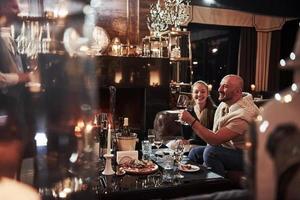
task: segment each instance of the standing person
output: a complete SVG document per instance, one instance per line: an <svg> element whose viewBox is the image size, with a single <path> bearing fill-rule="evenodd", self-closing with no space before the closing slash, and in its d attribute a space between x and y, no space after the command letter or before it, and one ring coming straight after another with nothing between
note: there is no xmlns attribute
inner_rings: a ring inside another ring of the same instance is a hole
<svg viewBox="0 0 300 200"><path fill-rule="evenodd" d="M217 109L215 114L213 130L210 130L204 126L193 116L189 112L185 111L179 114L179 118L191 125L191 126L198 136L209 144L205 147L199 147L192 149L189 154L189 158L194 161L202 163L202 156L205 165L212 168L213 171L223 176L225 175L226 170L243 170L243 150L245 142L244 137L248 129L249 123L258 115L259 111L258 107L254 103L251 94L247 93L243 93L243 79L237 75L227 75L222 80L218 89L219 95L219 99L221 102Z"/></svg>
<svg viewBox="0 0 300 200"><path fill-rule="evenodd" d="M18 3L14 0L1 0L0 3L0 141L0 145L9 144L16 146L15 150L19 152L15 154L17 158L13 161L16 165L20 165L23 153L23 148L26 144L25 140L28 140L27 127L25 117L23 98L24 94L24 83L29 81L29 73L24 73L20 56L17 52L16 46L11 36L10 26L15 19L19 10ZM8 171L11 171L6 176L14 176L19 166L12 167L10 162L6 160L1 160L0 163L4 164L1 167L5 169L4 163L7 165ZM9 158L14 159L14 156L1 156L1 159ZM1 152L6 149L1 148Z"/></svg>

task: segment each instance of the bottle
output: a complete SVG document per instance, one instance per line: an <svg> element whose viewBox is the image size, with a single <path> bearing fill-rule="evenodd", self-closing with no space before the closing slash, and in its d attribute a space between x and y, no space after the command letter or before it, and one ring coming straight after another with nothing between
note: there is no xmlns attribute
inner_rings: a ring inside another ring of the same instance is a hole
<svg viewBox="0 0 300 200"><path fill-rule="evenodd" d="M130 132L128 124L130 123L128 123L129 119L125 117L124 120L123 125L122 136L130 136Z"/></svg>

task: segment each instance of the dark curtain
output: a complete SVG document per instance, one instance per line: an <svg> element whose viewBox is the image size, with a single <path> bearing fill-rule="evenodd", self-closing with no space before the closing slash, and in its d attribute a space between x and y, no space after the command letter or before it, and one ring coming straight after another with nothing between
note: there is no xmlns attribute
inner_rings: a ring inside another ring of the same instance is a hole
<svg viewBox="0 0 300 200"><path fill-rule="evenodd" d="M256 58L256 51L257 43L256 38L257 40L256 32L255 28L241 28L240 37L239 53L238 66L238 73L244 80L244 90L246 91L250 91L250 85L254 83L255 83L255 78Z"/></svg>
<svg viewBox="0 0 300 200"><path fill-rule="evenodd" d="M279 31L274 31L272 32L271 45L270 51L269 68L268 87L268 91L272 93L273 92L278 91L279 86L279 62L280 58L281 40L281 31L277 30Z"/></svg>

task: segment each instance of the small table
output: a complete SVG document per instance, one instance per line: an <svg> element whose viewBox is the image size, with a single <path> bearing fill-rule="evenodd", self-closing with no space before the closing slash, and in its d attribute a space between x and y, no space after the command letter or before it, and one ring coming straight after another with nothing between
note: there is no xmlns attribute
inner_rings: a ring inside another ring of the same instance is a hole
<svg viewBox="0 0 300 200"><path fill-rule="evenodd" d="M44 199L53 199L53 197L67 195L72 199L140 199L171 198L181 197L191 195L202 194L232 189L230 181L217 174L210 171L203 166L200 166L201 170L193 173L188 173L182 172L185 176L183 179L157 185L151 183L151 178L162 178L162 169L161 165L155 173L148 175L130 175L126 174L122 176L111 175L107 176L103 175L100 170L101 166L98 162L88 161L82 161L80 166L75 165L73 168L68 161L70 157L65 157L64 153L60 154L48 154L48 156L41 155L36 158L38 162L44 163L44 165L39 165L36 176L36 185ZM53 195L55 192L56 196Z"/></svg>
<svg viewBox="0 0 300 200"><path fill-rule="evenodd" d="M125 174L124 176L99 176L100 184L98 188L98 194L100 199L143 199L168 198L172 198L185 196L192 195L210 193L216 191L221 191L231 189L231 184L229 180L217 174L210 171L202 165L199 165L200 169L199 171L191 173L187 172L181 172L184 176L184 178L175 180L171 182L162 182L158 185L155 185L155 180L153 183L153 179L158 179L162 180L162 176L163 164L158 162L159 170L153 174L147 175L129 175Z"/></svg>

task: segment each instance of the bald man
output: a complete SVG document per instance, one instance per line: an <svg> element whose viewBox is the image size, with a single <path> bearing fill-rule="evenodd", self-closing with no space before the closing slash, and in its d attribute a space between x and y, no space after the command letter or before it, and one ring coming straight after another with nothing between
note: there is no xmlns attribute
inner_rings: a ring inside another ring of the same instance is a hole
<svg viewBox="0 0 300 200"><path fill-rule="evenodd" d="M248 127L251 121L255 119L259 112L258 108L254 103L251 94L243 92L243 79L237 75L227 75L222 80L218 89L219 95L219 99L221 102L217 109L215 114L213 130L207 129L188 112L184 111L179 114L179 118L191 125L192 128L197 135L207 142L208 146L202 146L192 149L189 155L190 159L201 164L204 162L206 166L211 167L211 170L225 177L227 170L243 170L243 150L245 145L245 141L244 137L248 130Z"/></svg>

